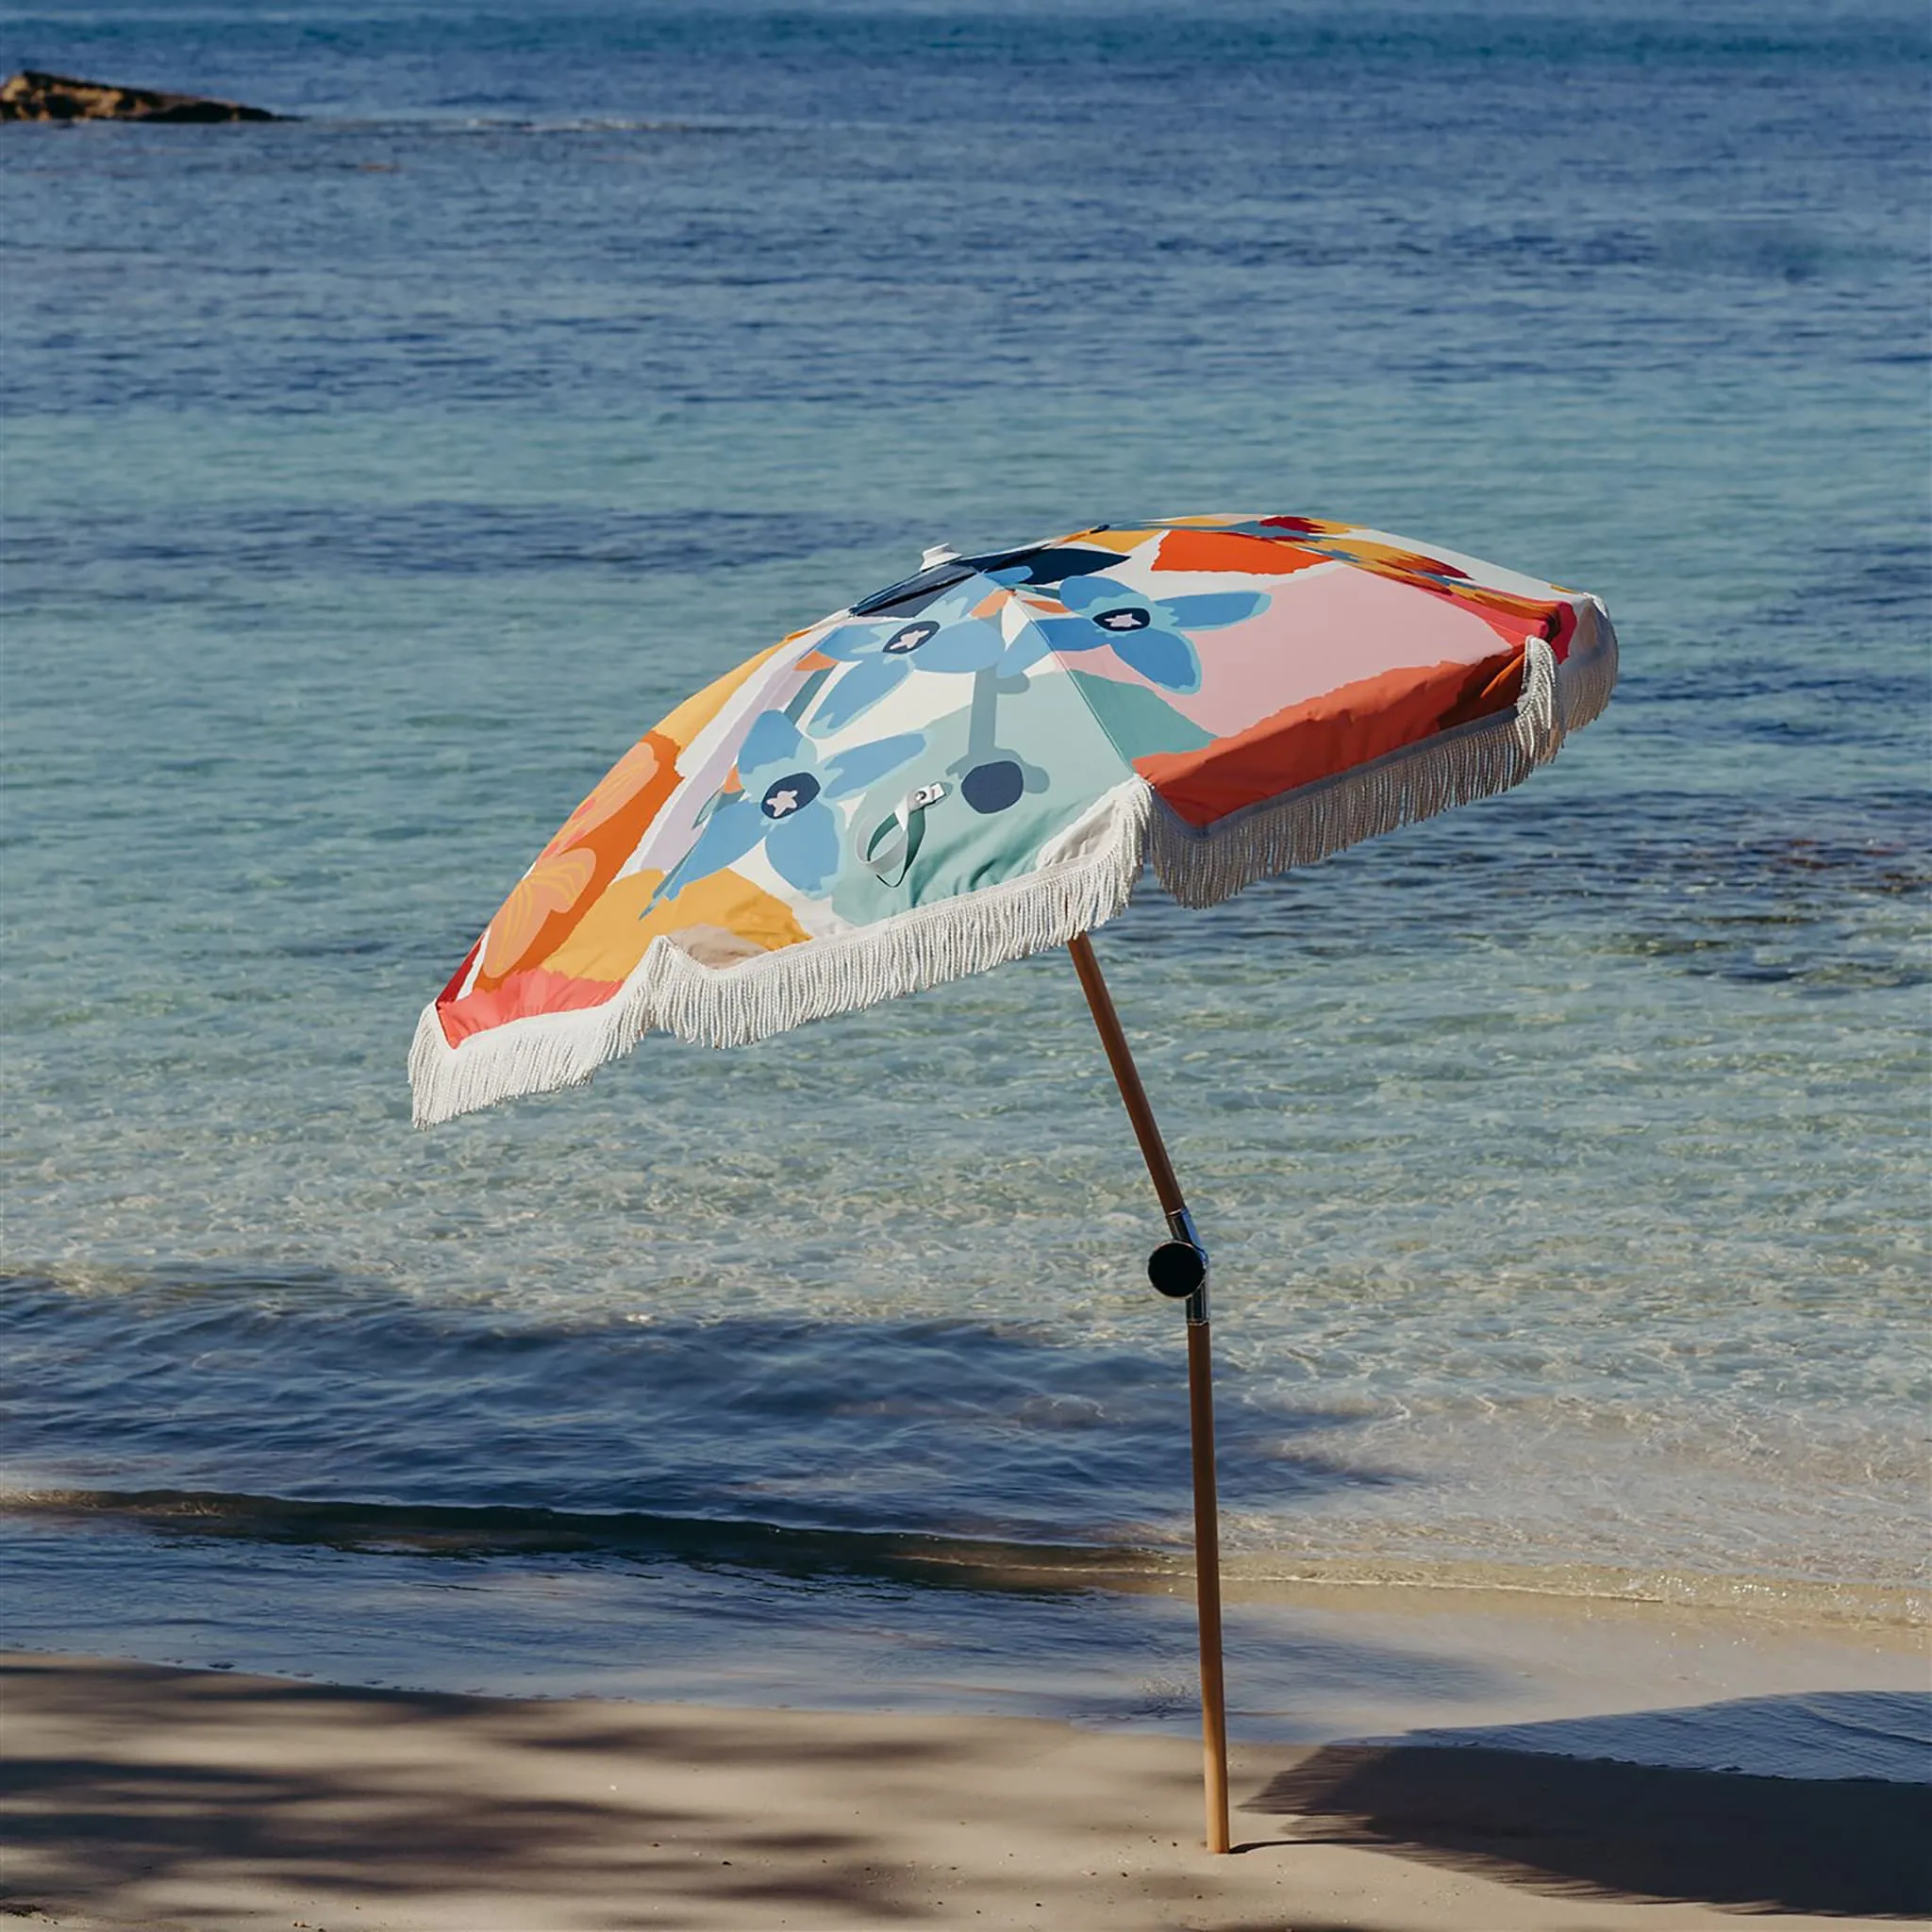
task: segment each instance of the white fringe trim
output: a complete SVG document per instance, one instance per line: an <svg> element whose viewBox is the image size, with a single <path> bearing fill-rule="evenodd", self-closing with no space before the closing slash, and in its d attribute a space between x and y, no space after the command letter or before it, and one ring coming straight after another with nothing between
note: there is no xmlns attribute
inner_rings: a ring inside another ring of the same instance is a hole
<svg viewBox="0 0 1932 1932"><path fill-rule="evenodd" d="M704 967L664 936L658 937L620 993L598 1008L522 1019L449 1047L433 1003L420 1018L409 1059L415 1123L425 1126L516 1094L582 1083L657 1026L689 1041L723 1047L746 1044L809 1021L868 1007L1062 944L1122 912L1141 868L1154 793L1143 779L1120 785L1089 822L1057 842L1078 849L1026 876L921 908L858 930L799 944L721 969Z"/></svg>
<svg viewBox="0 0 1932 1932"><path fill-rule="evenodd" d="M1541 637L1526 639L1524 689L1513 710L1484 718L1196 829L1164 808L1154 814L1148 858L1165 888L1183 905L1200 908L1219 903L1261 878L1315 863L1357 843L1512 788L1557 755L1568 734L1599 716L1608 699L1617 673L1616 637L1602 605L1590 598L1583 608L1568 658L1560 666Z"/></svg>
<svg viewBox="0 0 1932 1932"><path fill-rule="evenodd" d="M1578 730L1593 721L1606 709L1619 675L1619 652L1617 637L1606 606L1595 596L1587 596L1568 658L1559 668L1557 682L1565 733Z"/></svg>
<svg viewBox="0 0 1932 1932"><path fill-rule="evenodd" d="M858 929L713 970L660 935L617 995L598 1008L520 1019L449 1046L433 1004L421 1014L408 1061L416 1124L423 1127L516 1095L580 1084L656 1027L695 1044L743 1045L812 1020L851 1011L1060 945L1122 912L1146 862L1182 905L1212 906L1262 877L1315 862L1367 839L1511 788L1557 753L1566 735L1600 714L1617 677L1616 638L1606 612L1592 598L1586 606L1567 661L1559 666L1543 640L1528 641L1524 692L1515 708L1195 830L1175 815L1138 775L1122 784L1047 850L1034 874Z"/></svg>

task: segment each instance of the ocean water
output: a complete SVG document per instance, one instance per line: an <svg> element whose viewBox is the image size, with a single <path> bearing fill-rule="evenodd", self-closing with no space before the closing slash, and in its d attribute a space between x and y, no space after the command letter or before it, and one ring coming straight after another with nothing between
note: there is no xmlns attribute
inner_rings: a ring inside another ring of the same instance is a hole
<svg viewBox="0 0 1932 1932"><path fill-rule="evenodd" d="M1522 791L1190 915L1149 888L1098 943L1215 1263L1225 1540L1238 1579L1473 1584L1897 1624L1924 1604L1928 958L1928 27L1914 5L1441 8L828 5L127 4L13 8L0 62L236 96L303 117L279 126L0 128L0 352L5 373L5 1452L0 1541L14 1641L410 1682L945 1701L1185 1722L1188 1486L1181 1329L1141 1273L1159 1224L1067 959L1055 955L727 1056L652 1041L589 1088L413 1134L402 1063L415 1018L536 849L613 756L698 681L912 566L924 545L1016 542L1104 516L1251 508L1352 517L1599 592L1619 620L1624 680L1608 714ZM1237 1720L1282 1684L1236 1666ZM1301 1674L1382 1669L1331 1649Z"/></svg>

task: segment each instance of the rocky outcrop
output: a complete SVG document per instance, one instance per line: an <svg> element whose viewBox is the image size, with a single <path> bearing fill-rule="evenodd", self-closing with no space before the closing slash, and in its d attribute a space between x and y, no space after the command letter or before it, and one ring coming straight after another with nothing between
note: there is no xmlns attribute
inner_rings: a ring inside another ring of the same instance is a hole
<svg viewBox="0 0 1932 1932"><path fill-rule="evenodd" d="M0 121L56 122L104 120L163 123L271 122L285 118L253 107L192 95L115 86L33 71L24 71L0 83Z"/></svg>

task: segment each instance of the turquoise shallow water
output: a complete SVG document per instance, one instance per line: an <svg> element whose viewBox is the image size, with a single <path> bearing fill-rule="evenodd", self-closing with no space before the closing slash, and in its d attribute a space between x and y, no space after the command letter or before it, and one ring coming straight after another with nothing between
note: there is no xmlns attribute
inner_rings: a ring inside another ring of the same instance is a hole
<svg viewBox="0 0 1932 1932"><path fill-rule="evenodd" d="M6 941L8 1487L18 1634L155 1654L314 1657L318 1603L348 1669L407 1677L490 1599L489 1682L511 1682L561 1628L589 1675L644 1626L684 1631L732 1593L708 1668L771 1685L773 1634L810 1621L968 1647L974 1685L1085 1681L1112 1639L996 1583L943 1593L893 1540L1002 1538L1055 1563L1175 1548L1188 1520L1179 1332L1140 1274L1157 1220L1066 960L1051 957L727 1057L655 1041L581 1091L412 1135L401 1062L415 1016L546 834L622 746L700 679L909 566L926 543L991 544L1147 509L1278 508L1359 518L1600 592L1619 620L1625 678L1609 714L1524 791L1191 916L1149 891L1099 943L1216 1260L1227 1543L1251 1574L1496 1578L1549 1590L1900 1613L1923 1578L1926 1059L1926 32L1911 8L1711 8L1691 27L1613 5L1572 14L1214 8L1183 39L1151 8L502 10L304 3L267 13L185 3L14 13L0 61L229 93L308 117L271 128L5 128ZM1185 1659L1185 1622L1137 1597L1108 1611ZM1064 1704L1146 1714L1159 1696L1089 1687ZM780 1530L830 1534L801 1574Z"/></svg>

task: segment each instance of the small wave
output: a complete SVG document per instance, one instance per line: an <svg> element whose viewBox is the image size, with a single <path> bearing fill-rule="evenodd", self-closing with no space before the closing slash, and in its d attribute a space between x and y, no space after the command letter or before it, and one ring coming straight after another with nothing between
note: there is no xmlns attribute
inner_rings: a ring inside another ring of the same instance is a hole
<svg viewBox="0 0 1932 1932"><path fill-rule="evenodd" d="M1900 1785L1932 1785L1932 1695L1919 1692L1867 1690L1788 1694L1738 1699L1702 1706L1619 1712L1540 1722L1425 1729L1363 1742L1516 1751L1527 1754L1780 1778L1882 1780Z"/></svg>
<svg viewBox="0 0 1932 1932"><path fill-rule="evenodd" d="M1371 1557L1305 1558L1257 1554L1237 1557L1226 1565L1230 1588L1258 1596L1326 1590L1450 1592L1472 1597L1486 1594L1655 1607L1694 1612L1724 1612L1795 1624L1824 1624L1873 1628L1918 1629L1932 1623L1932 1596L1918 1589L1817 1579L1583 1564L1531 1566L1478 1562L1384 1562Z"/></svg>
<svg viewBox="0 0 1932 1932"><path fill-rule="evenodd" d="M480 116L467 119L457 125L420 122L406 124L411 131L507 133L541 135L569 134L640 133L680 135L740 135L760 131L758 127L741 122L725 120L708 121L588 116L568 116L542 118Z"/></svg>
<svg viewBox="0 0 1932 1932"><path fill-rule="evenodd" d="M445 576L484 570L506 575L583 570L632 576L724 570L775 558L794 560L877 544L882 533L874 523L803 509L769 514L699 508L653 512L613 507L493 504L461 499L426 499L375 509L323 503L230 507L200 518L174 508L167 516L15 527L0 558L41 582L56 582L99 569L164 573L197 567L242 575L282 576L327 572L408 576Z"/></svg>
<svg viewBox="0 0 1932 1932"><path fill-rule="evenodd" d="M307 1499L171 1489L125 1491L0 1490L0 1516L128 1524L167 1535L475 1560L493 1557L575 1557L759 1572L788 1577L893 1582L928 1588L1013 1593L1094 1591L1178 1593L1191 1590L1194 1566L1181 1554L1133 1545L991 1540L895 1531L798 1527L751 1520L623 1511L573 1511L524 1506L448 1506ZM1231 1598L1260 1603L1304 1601L1331 1592L1398 1595L1421 1609L1431 1595L1454 1598L1460 1608L1484 1596L1624 1605L1737 1615L1786 1624L1912 1630L1932 1622L1932 1597L1912 1589L1806 1579L1584 1565L1524 1566L1477 1562L1416 1562L1244 1552L1224 1557L1224 1583Z"/></svg>
<svg viewBox="0 0 1932 1932"><path fill-rule="evenodd" d="M828 1577L915 1583L927 1587L1024 1592L1159 1588L1178 1571L1174 1558L1131 1548L1024 1543L901 1533L798 1528L748 1520L694 1518L635 1512L576 1512L531 1507L400 1505L162 1489L132 1491L66 1490L0 1491L0 1514L36 1518L111 1519L178 1536L314 1545L350 1552L408 1554L455 1558L578 1555L759 1571L795 1577Z"/></svg>

